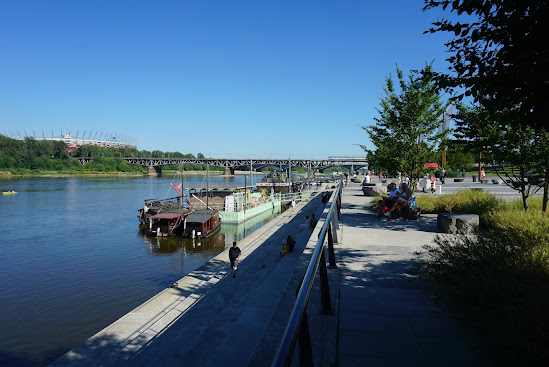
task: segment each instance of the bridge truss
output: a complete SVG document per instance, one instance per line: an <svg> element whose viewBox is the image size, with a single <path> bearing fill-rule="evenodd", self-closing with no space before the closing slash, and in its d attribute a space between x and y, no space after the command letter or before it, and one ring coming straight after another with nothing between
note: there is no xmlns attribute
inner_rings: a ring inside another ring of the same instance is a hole
<svg viewBox="0 0 549 367"><path fill-rule="evenodd" d="M277 167L302 167L314 169L334 167L351 167L359 168L368 166L368 160L364 157L330 157L324 160L292 159L241 159L225 158L221 159L209 158L202 158L204 159L194 158L190 159L186 158L135 158L129 157L123 159L130 164L137 164L150 167L158 167L168 165L191 164L201 164L229 168L252 167L255 169L259 169L272 166ZM81 164L85 164L92 160L92 158L86 157L77 157Z"/></svg>

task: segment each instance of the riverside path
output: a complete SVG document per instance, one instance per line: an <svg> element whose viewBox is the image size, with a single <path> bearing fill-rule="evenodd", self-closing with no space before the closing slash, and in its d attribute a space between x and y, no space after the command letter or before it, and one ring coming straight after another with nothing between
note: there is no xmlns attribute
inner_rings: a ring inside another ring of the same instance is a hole
<svg viewBox="0 0 549 367"><path fill-rule="evenodd" d="M460 314L447 311L436 305L432 284L411 277L408 273L412 265L413 253L432 241L437 234L436 215L424 215L417 221L382 221L369 207L370 198L364 196L358 184L352 184L343 189L342 206L342 232L340 242L340 258L339 311L337 366L341 367L350 366L485 366L490 365L482 352L484 348L479 338L479 332L467 326Z"/></svg>
<svg viewBox="0 0 549 367"><path fill-rule="evenodd" d="M204 266L180 280L175 288L167 289L54 362L52 366L270 366L286 325L298 285L310 258L311 250L328 209L317 198L308 203L299 203L294 211L288 210L240 242L242 257L236 278L232 278L226 250ZM320 315L318 285L314 289L308 307L314 366L486 366L490 364L483 352L483 346L477 330L473 330L465 324L460 314L449 312L436 304L432 284L412 278L407 274L412 264L413 252L430 243L436 234L436 216L422 216L419 221L383 222L369 208L370 198L363 196L360 184L351 183L343 189L341 217L336 246L337 269L328 269L333 315ZM298 241L294 251L280 259L281 242L289 233ZM314 232L300 231L299 226L312 212L321 219ZM298 365L296 351L293 365Z"/></svg>

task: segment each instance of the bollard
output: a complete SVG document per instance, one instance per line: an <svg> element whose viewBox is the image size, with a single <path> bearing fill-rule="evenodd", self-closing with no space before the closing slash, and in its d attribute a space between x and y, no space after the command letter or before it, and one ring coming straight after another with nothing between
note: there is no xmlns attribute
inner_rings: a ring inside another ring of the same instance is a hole
<svg viewBox="0 0 549 367"><path fill-rule="evenodd" d="M441 193L442 186L440 184L438 187L438 194L442 194Z"/></svg>

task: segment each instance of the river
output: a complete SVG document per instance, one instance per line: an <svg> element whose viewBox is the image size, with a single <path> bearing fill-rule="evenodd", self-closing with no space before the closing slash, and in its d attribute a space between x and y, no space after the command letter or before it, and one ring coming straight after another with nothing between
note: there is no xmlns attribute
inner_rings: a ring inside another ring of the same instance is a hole
<svg viewBox="0 0 549 367"><path fill-rule="evenodd" d="M26 177L22 178L0 178L1 191L16 190L18 194L2 196L0 200L0 216L2 232L0 246L0 366L38 366L48 364L185 275L196 269L230 245L233 239L238 240L271 219L270 215L250 222L251 226L222 226L220 233L210 239L195 241L177 238L159 239L142 236L138 230L137 210L143 207L143 199L172 197L176 193L170 187L171 177ZM209 175L210 185L244 186L244 176L226 177L219 175ZM205 185L204 175L185 176L184 186ZM262 177L256 175L254 182Z"/></svg>

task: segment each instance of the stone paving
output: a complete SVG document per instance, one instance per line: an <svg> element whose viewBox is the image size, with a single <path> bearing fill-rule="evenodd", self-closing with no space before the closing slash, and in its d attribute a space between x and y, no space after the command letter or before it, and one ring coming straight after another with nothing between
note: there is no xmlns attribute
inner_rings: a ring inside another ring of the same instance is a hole
<svg viewBox="0 0 549 367"><path fill-rule="evenodd" d="M339 287L339 336L337 362L338 367L351 366L483 366L489 365L482 353L482 347L457 314L453 314L437 307L431 284L412 278L408 273L412 265L413 253L432 241L437 232L435 215L422 216L419 221L381 221L369 207L370 198L364 196L358 185L351 184L343 190L342 231L340 243L340 260L341 279Z"/></svg>

